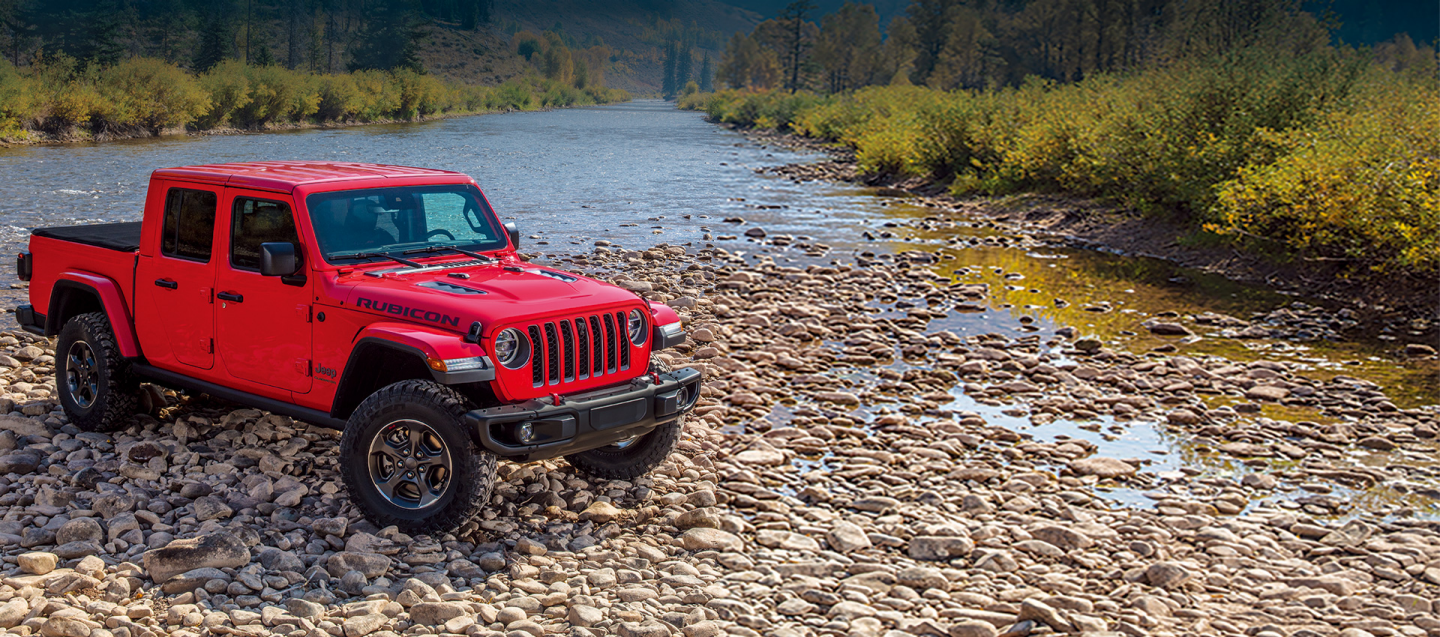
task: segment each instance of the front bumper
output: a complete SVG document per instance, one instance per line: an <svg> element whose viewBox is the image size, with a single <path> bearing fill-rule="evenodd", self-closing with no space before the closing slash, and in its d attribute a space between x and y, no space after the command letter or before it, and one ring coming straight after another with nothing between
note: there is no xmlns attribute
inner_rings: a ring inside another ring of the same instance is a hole
<svg viewBox="0 0 1440 637"><path fill-rule="evenodd" d="M699 395L702 377L698 369L685 368L671 372L642 376L624 384L560 397L557 404L547 399L536 399L517 404L473 410L464 416L481 445L491 452L514 461L533 461L581 452L609 445L631 437L647 433L659 424L672 421L694 407ZM522 442L519 437L524 428L530 432L529 439Z"/></svg>

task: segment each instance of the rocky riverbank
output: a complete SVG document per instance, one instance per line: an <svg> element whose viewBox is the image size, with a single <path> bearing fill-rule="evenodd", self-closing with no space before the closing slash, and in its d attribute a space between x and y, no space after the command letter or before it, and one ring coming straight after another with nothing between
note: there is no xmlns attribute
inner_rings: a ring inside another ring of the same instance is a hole
<svg viewBox="0 0 1440 637"><path fill-rule="evenodd" d="M335 433L266 413L168 393L151 395L154 411L113 436L77 432L54 405L53 344L20 332L0 337L5 392L0 408L0 464L0 626L13 634L55 637L487 635L747 636L1242 635L1440 635L1440 525L1434 518L1436 410L1397 408L1377 386L1355 378L1309 379L1286 364L1115 350L1073 327L965 337L928 328L934 319L987 300L989 289L935 274L929 253L880 254L865 265L796 268L716 250L661 246L641 253L605 245L588 254L551 258L557 265L588 271L679 309L691 338L662 357L704 370L708 382L677 452L650 477L633 483L587 479L561 461L502 466L492 508L453 536L412 537L365 522L339 488ZM1187 439L1196 461L1175 472L1149 472L1149 459L1104 455L1091 439L1035 435L1063 421L1116 436L1147 423ZM1403 488L1408 500L1378 506L1339 494ZM1273 407L1315 410L1328 423L1283 421L1261 415ZM1119 506L1103 496L1111 489L1142 490L1154 507ZM1229 476L1211 472L1200 459L1228 459L1249 469ZM768 236L766 249L825 254L825 246L779 246ZM961 396L984 409L957 409Z"/></svg>
<svg viewBox="0 0 1440 637"><path fill-rule="evenodd" d="M877 188L883 196L917 196L938 210L959 217L989 219L1019 231L1062 240L1070 244L1134 255L1162 258L1190 268L1220 274L1232 280L1260 284L1321 299L1359 315L1367 326L1396 331L1423 330L1421 341L1431 346L1440 345L1440 282L1433 278L1395 275L1379 278L1345 270L1344 263L1324 260L1278 262L1257 251L1239 250L1198 234L1196 229L1156 215L1146 215L1115 203L1071 196L1032 193L1001 197L956 197L949 194L947 185L924 179L861 174L853 149L795 135L730 126L756 143L827 155L822 161L763 168L756 171L799 181L823 181L858 183Z"/></svg>

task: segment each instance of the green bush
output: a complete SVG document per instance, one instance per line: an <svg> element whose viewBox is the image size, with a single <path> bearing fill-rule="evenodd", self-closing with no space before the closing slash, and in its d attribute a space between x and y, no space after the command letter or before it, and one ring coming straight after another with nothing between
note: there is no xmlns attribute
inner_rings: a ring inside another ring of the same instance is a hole
<svg viewBox="0 0 1440 637"><path fill-rule="evenodd" d="M1185 61L1128 75L1095 75L1069 86L1033 79L1016 88L948 92L910 86L869 87L852 93L824 96L776 91L729 91L684 97L681 107L702 109L715 121L780 130L843 143L855 149L860 170L866 174L926 178L949 185L955 194L1051 191L1109 197L1147 211L1171 216L1281 257L1336 259L1383 272L1440 272L1440 114L1440 92L1432 77L1391 72L1348 50L1324 48L1302 56L1281 56L1259 49L1237 50L1210 59Z"/></svg>
<svg viewBox="0 0 1440 637"><path fill-rule="evenodd" d="M0 139L16 138L27 136L22 128L24 124L34 119L37 114L38 103L35 97L35 89L32 80L20 74L7 60L0 58Z"/></svg>
<svg viewBox="0 0 1440 637"><path fill-rule="evenodd" d="M188 125L210 110L211 101L205 90L195 78L175 65L157 59L143 58L132 58L102 71L96 88L104 105L104 118L109 126L139 126L154 131Z"/></svg>
<svg viewBox="0 0 1440 637"><path fill-rule="evenodd" d="M215 66L199 78L200 85L210 97L210 110L199 118L198 123L202 129L208 129L232 123L232 118L237 111L250 103L251 95L249 78L244 64L234 60L227 60Z"/></svg>

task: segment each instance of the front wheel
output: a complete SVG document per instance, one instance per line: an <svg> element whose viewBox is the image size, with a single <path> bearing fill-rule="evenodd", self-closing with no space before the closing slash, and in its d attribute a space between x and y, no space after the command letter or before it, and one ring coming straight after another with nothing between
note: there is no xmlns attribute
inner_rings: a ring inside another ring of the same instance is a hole
<svg viewBox="0 0 1440 637"><path fill-rule="evenodd" d="M632 480L648 473L660 464L674 451L683 429L684 416L671 422L660 424L649 432L604 447L565 456L566 460L575 468L587 474L598 478L616 480Z"/></svg>
<svg viewBox="0 0 1440 637"><path fill-rule="evenodd" d="M485 505L496 478L497 457L476 446L464 428L465 401L456 391L432 381L410 380L388 385L365 399L350 418L341 440L342 478L352 500L379 526L395 525L408 533L435 533L453 530L474 516Z"/></svg>
<svg viewBox="0 0 1440 637"><path fill-rule="evenodd" d="M109 432L121 429L128 425L136 409L138 383L128 370L128 364L121 355L109 320L103 312L76 315L68 320L58 334L56 349L56 383L61 405L68 419L79 429L90 432Z"/></svg>

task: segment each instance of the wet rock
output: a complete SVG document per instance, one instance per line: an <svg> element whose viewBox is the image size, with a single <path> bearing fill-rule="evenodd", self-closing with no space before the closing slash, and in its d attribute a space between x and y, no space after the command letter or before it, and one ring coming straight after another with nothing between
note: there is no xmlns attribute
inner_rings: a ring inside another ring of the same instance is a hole
<svg viewBox="0 0 1440 637"><path fill-rule="evenodd" d="M1279 401L1290 395L1290 391L1282 387L1271 385L1257 385L1245 391L1245 397L1252 400L1271 401Z"/></svg>
<svg viewBox="0 0 1440 637"><path fill-rule="evenodd" d="M1160 335L1187 336L1192 332L1178 323L1157 322L1149 325L1148 328L1153 334Z"/></svg>
<svg viewBox="0 0 1440 637"><path fill-rule="evenodd" d="M1359 446L1380 451L1392 451L1396 449L1398 445L1386 438L1378 436L1369 436L1362 439L1355 443Z"/></svg>
<svg viewBox="0 0 1440 637"><path fill-rule="evenodd" d="M1069 466L1070 470L1079 475L1091 475L1106 479L1111 479L1131 476L1136 473L1136 469L1133 465L1117 459L1104 457L1091 457L1072 462Z"/></svg>

